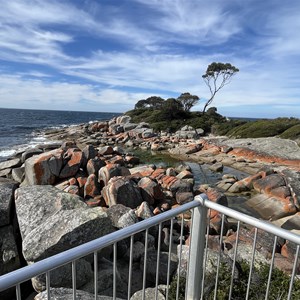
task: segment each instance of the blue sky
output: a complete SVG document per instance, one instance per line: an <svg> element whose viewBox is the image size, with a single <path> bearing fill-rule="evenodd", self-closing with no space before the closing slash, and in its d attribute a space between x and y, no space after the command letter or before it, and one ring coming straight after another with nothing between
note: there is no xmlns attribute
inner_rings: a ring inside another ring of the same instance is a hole
<svg viewBox="0 0 300 300"><path fill-rule="evenodd" d="M227 116L258 117L267 117L292 116L300 118L300 0L283 1L275 0L210 0L75 0L71 1L13 0L0 0L0 107L117 112L124 112L132 108L137 101L156 94L164 98L177 97L185 91L197 95L202 99L194 110L202 110L209 91L201 76L212 61L228 62L239 68L240 72L217 95L212 105L217 107L219 112Z"/></svg>

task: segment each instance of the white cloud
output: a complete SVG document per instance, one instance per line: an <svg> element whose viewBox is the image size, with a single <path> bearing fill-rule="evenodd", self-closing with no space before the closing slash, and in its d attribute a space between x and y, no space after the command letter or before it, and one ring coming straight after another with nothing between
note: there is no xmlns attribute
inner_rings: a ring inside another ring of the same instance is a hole
<svg viewBox="0 0 300 300"><path fill-rule="evenodd" d="M62 82L48 82L38 79L29 79L20 75L14 75L2 74L0 77L0 107L22 108L43 109L53 109L62 110L66 109L71 110L86 110L120 112L132 109L135 103L139 100L151 96L151 94L145 93L140 93L128 92L115 89L102 89L93 85Z"/></svg>

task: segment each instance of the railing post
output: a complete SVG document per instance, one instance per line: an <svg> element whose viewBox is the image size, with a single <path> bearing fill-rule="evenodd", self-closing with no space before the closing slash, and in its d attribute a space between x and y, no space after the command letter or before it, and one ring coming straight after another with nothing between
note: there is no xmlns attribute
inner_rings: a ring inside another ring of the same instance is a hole
<svg viewBox="0 0 300 300"><path fill-rule="evenodd" d="M188 300L196 300L200 299L201 290L201 286L203 271L203 266L205 246L205 237L207 222L207 213L208 209L204 205L205 200L207 200L207 196L204 194L199 195L194 198L202 204L195 208L194 208L192 228L192 232L190 248L190 253L188 270L187 285L187 289L186 296Z"/></svg>

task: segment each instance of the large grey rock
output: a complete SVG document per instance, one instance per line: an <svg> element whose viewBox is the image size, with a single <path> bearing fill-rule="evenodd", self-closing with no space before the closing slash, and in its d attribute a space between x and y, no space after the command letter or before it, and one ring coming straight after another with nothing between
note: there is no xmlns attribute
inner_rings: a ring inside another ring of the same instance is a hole
<svg viewBox="0 0 300 300"><path fill-rule="evenodd" d="M130 175L130 170L118 164L107 164L107 165L101 168L100 168L98 176L100 184L103 186L107 185L109 180L114 177L117 176L125 176Z"/></svg>
<svg viewBox="0 0 300 300"><path fill-rule="evenodd" d="M110 132L112 132L114 134L123 133L124 131L124 129L122 125L118 124L114 124L110 125Z"/></svg>
<svg viewBox="0 0 300 300"><path fill-rule="evenodd" d="M94 157L96 158L90 159L88 161L86 167L88 174L89 175L93 174L98 175L98 173L101 167L104 167L106 164L104 160L99 159L99 157Z"/></svg>
<svg viewBox="0 0 300 300"><path fill-rule="evenodd" d="M132 123L128 123L123 125L124 131L128 131L133 129L137 127L138 124Z"/></svg>
<svg viewBox="0 0 300 300"><path fill-rule="evenodd" d="M121 204L116 204L118 205L114 205L108 208L107 213L112 222L113 226L117 227L118 226L118 222L121 217L125 214L129 212L131 209L128 207Z"/></svg>
<svg viewBox="0 0 300 300"><path fill-rule="evenodd" d="M155 250L149 250L147 254L146 271L147 280L155 284L156 282L156 277L157 255L157 251ZM159 284L166 284L167 280L167 276L169 253L167 252L160 252L159 269L159 273L158 280ZM170 278L168 279L171 279L173 275L176 270L178 262L177 255L173 254L172 252L170 259ZM142 257L140 263L140 268L143 269L144 267L144 257Z"/></svg>
<svg viewBox="0 0 300 300"><path fill-rule="evenodd" d="M186 125L179 130L175 132L175 136L179 138L196 138L198 137L198 133L197 132L193 127Z"/></svg>
<svg viewBox="0 0 300 300"><path fill-rule="evenodd" d="M122 115L124 116L120 116L116 118L116 124L125 124L130 123L131 117L126 115Z"/></svg>
<svg viewBox="0 0 300 300"><path fill-rule="evenodd" d="M158 286L157 297L158 298L155 298L156 294L156 288L146 288L145 291L144 299L147 300L157 299L160 300L164 300L166 299L164 295L165 289L163 288L159 288ZM139 290L141 291L138 291L131 296L130 300L139 300L143 298L143 290Z"/></svg>
<svg viewBox="0 0 300 300"><path fill-rule="evenodd" d="M50 273L50 277L51 287L59 287L72 288L72 267L71 263L68 264L53 270ZM92 281L93 277L93 273L92 271L91 264L84 259L80 259L76 261L76 284L77 288L79 288L91 281ZM46 288L46 276L47 275L43 274L36 277L32 278L32 284L35 291L40 292L44 291Z"/></svg>
<svg viewBox="0 0 300 300"><path fill-rule="evenodd" d="M31 231L23 240L23 255L27 261L36 261L45 258L87 242L110 233L114 231L111 224L110 220L102 207L95 207L95 208L64 210L59 211L50 217L40 226Z"/></svg>
<svg viewBox="0 0 300 300"><path fill-rule="evenodd" d="M17 189L15 193L16 210L22 238L24 238L33 230L38 226L42 225L45 220L60 210L69 210L77 208L86 208L87 206L80 197L67 193L65 193L52 186L28 186Z"/></svg>
<svg viewBox="0 0 300 300"><path fill-rule="evenodd" d="M91 145L86 145L88 146L84 147L82 151L85 162L86 162L91 159L94 159L96 155L96 151L94 147Z"/></svg>
<svg viewBox="0 0 300 300"><path fill-rule="evenodd" d="M8 169L13 167L17 167L21 165L21 160L19 158L15 158L15 159L8 160L3 162L0 162L0 170Z"/></svg>
<svg viewBox="0 0 300 300"><path fill-rule="evenodd" d="M13 202L14 194L15 189L18 187L18 183L12 180L4 178L0 178L0 226L8 225L10 222L10 214L12 202Z"/></svg>
<svg viewBox="0 0 300 300"><path fill-rule="evenodd" d="M181 257L179 268L177 270L177 277L179 272L179 276L182 277L186 278L187 276L190 251L189 251L190 249L188 245L182 245L182 247L179 246L181 245L178 245L177 248L177 256L179 257L180 255L181 254ZM181 253L180 253L180 247L181 249Z"/></svg>
<svg viewBox="0 0 300 300"><path fill-rule="evenodd" d="M98 294L108 296L112 296L113 292L113 283L114 273L113 264L111 261L101 258L98 263ZM127 270L125 279L124 277L122 268L121 263L118 263L116 270L116 292L117 296L123 299L127 298L127 284L128 270ZM80 289L92 293L94 292L94 281L92 280Z"/></svg>
<svg viewBox="0 0 300 300"><path fill-rule="evenodd" d="M41 149L37 148L31 148L33 149L29 149L22 153L21 160L21 161L23 164L26 160L27 159L35 155L38 155L43 153L43 151Z"/></svg>
<svg viewBox="0 0 300 300"><path fill-rule="evenodd" d="M118 219L117 227L119 228L123 228L127 227L136 223L138 223L138 219L134 211L132 209L128 211L128 212L121 216L119 220Z"/></svg>
<svg viewBox="0 0 300 300"><path fill-rule="evenodd" d="M14 181L15 179L15 181L20 183L24 180L25 174L25 168L24 166L20 166L22 167L14 168L12 170L12 177Z"/></svg>
<svg viewBox="0 0 300 300"><path fill-rule="evenodd" d="M139 188L134 181L129 178L118 176L110 179L108 183L102 190L102 195L104 198L106 203L108 207L118 204L122 204L131 208L135 208L140 205L143 201Z"/></svg>
<svg viewBox="0 0 300 300"><path fill-rule="evenodd" d="M63 164L63 158L62 158L64 151L61 149L56 149L51 151L35 156L28 158L25 162L25 179L28 185L41 185L54 184L56 178L59 174Z"/></svg>
<svg viewBox="0 0 300 300"><path fill-rule="evenodd" d="M16 192L16 210L23 242L23 253L26 260L32 262L45 258L102 236L114 231L113 227L110 220L107 216L102 207L89 208L82 200L79 196L65 193L51 186L29 186L20 188Z"/></svg>
<svg viewBox="0 0 300 300"><path fill-rule="evenodd" d="M4 177L5 178L9 177L12 171L12 169L11 168L7 168L9 169L0 170L0 177Z"/></svg>

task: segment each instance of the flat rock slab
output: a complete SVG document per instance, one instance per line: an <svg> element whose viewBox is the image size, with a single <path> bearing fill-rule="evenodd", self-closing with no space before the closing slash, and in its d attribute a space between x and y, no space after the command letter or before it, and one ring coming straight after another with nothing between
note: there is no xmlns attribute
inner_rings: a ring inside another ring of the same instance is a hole
<svg viewBox="0 0 300 300"><path fill-rule="evenodd" d="M9 169L7 168L17 167L21 165L21 160L18 158L16 158L11 160L5 161L0 163L0 170Z"/></svg>
<svg viewBox="0 0 300 300"><path fill-rule="evenodd" d="M300 149L296 142L291 140L283 139L272 137L263 138L235 139L227 139L217 142L217 144L225 145L234 148L244 148L249 149L256 152L266 153L267 155L289 160L300 160Z"/></svg>

